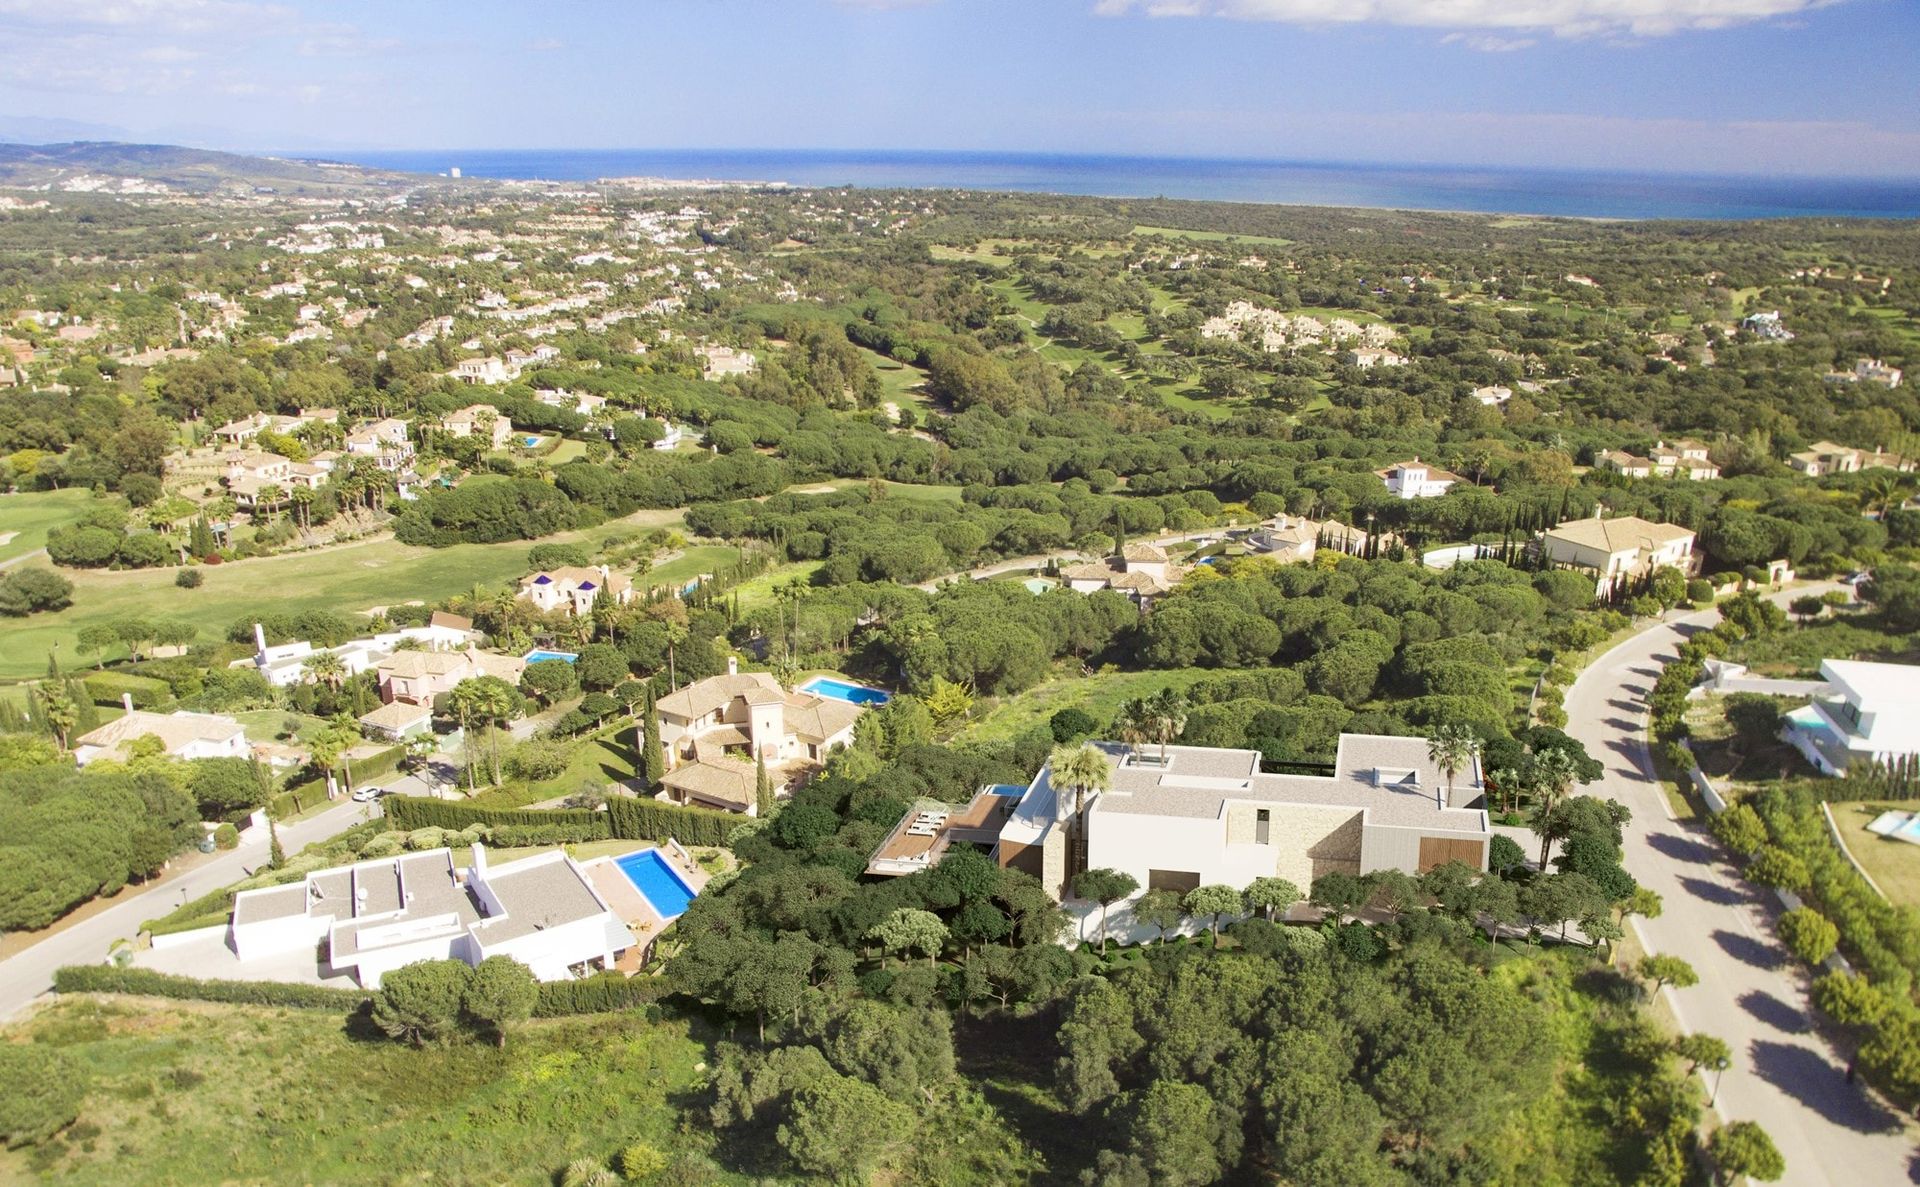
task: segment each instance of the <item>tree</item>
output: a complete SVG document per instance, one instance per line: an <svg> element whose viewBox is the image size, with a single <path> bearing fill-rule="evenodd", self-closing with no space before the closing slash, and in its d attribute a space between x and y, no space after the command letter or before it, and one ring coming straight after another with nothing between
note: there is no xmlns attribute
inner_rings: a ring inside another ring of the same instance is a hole
<svg viewBox="0 0 1920 1187"><path fill-rule="evenodd" d="M501 678L493 676L480 676L460 681L448 694L448 702L462 728L463 738L462 751L467 763L470 791L474 789L472 757L475 741L472 730L476 726L486 726L491 730L505 724L519 705L514 688ZM497 736L489 746L492 781L497 784L500 780Z"/></svg>
<svg viewBox="0 0 1920 1187"><path fill-rule="evenodd" d="M1055 712L1049 719L1050 732L1057 743L1077 742L1093 734L1098 727L1098 723L1088 714L1081 709L1069 707Z"/></svg>
<svg viewBox="0 0 1920 1187"><path fill-rule="evenodd" d="M1619 909L1622 921L1631 916L1638 916L1649 919L1659 918L1663 910L1663 901L1658 892L1648 887L1642 885L1637 887L1624 903L1620 904Z"/></svg>
<svg viewBox="0 0 1920 1187"><path fill-rule="evenodd" d="M1771 1138L1758 1124L1750 1121L1735 1121L1715 1131L1707 1141L1707 1153L1719 1171L1719 1182L1730 1185L1746 1178L1764 1182L1777 1181L1785 1172L1785 1162Z"/></svg>
<svg viewBox="0 0 1920 1187"><path fill-rule="evenodd" d="M1715 837L1733 853L1743 856L1749 856L1759 851L1768 839L1768 830L1756 811L1747 803L1742 802L1733 805L1712 820L1710 828Z"/></svg>
<svg viewBox="0 0 1920 1187"><path fill-rule="evenodd" d="M1083 871L1074 877L1072 884L1074 893L1077 897L1097 902L1101 908L1100 938L1102 955L1107 952L1107 919L1110 906L1134 893L1139 887L1138 881L1130 874L1108 868L1098 868Z"/></svg>
<svg viewBox="0 0 1920 1187"><path fill-rule="evenodd" d="M428 960L402 966L382 975L380 992L373 1000L371 1017L374 1023L390 1037L405 1040L416 1046L441 1039L453 1031L458 1021L471 969L459 960Z"/></svg>
<svg viewBox="0 0 1920 1187"><path fill-rule="evenodd" d="M1690 964L1682 958L1669 955L1651 954L1641 958L1636 967L1640 977L1652 982L1656 993L1665 986L1670 984L1677 988L1687 988L1698 984L1698 975Z"/></svg>
<svg viewBox="0 0 1920 1187"><path fill-rule="evenodd" d="M1792 614L1800 619L1803 625L1807 624L1820 617L1825 612L1826 604L1819 595L1804 595L1794 598L1789 604L1789 609Z"/></svg>
<svg viewBox="0 0 1920 1187"><path fill-rule="evenodd" d="M105 652L122 642L119 632L111 623L95 623L81 627L77 636L77 648L81 653L94 655L96 668L104 667Z"/></svg>
<svg viewBox="0 0 1920 1187"><path fill-rule="evenodd" d="M660 729L659 715L649 694L644 714L641 769L650 790L659 788L661 779L666 772Z"/></svg>
<svg viewBox="0 0 1920 1187"><path fill-rule="evenodd" d="M1166 932L1179 927L1187 917L1181 894L1169 888L1150 889L1133 905L1132 914L1136 920L1156 929L1158 943L1163 944Z"/></svg>
<svg viewBox="0 0 1920 1187"><path fill-rule="evenodd" d="M1217 1182L1223 1167L1215 1136L1223 1121L1206 1088L1199 1084L1162 1079L1154 1081L1136 1101L1129 1129L1129 1154L1146 1176L1145 1182L1170 1187L1200 1187Z"/></svg>
<svg viewBox="0 0 1920 1187"><path fill-rule="evenodd" d="M1690 1074L1704 1068L1716 1070L1729 1066L1731 1053L1728 1043L1718 1037L1700 1033L1679 1036L1672 1041L1672 1049L1678 1057L1688 1062Z"/></svg>
<svg viewBox="0 0 1920 1187"><path fill-rule="evenodd" d="M1790 951L1810 966L1819 966L1833 953L1840 938L1837 926L1812 908L1803 906L1784 913L1779 920L1780 935Z"/></svg>
<svg viewBox="0 0 1920 1187"><path fill-rule="evenodd" d="M1530 781L1540 795L1529 822L1530 826L1542 839L1539 869L1547 869L1555 835L1551 827L1554 810L1562 799L1571 789L1578 776L1577 761L1564 749L1554 748L1535 754L1530 765L1532 776Z"/></svg>
<svg viewBox="0 0 1920 1187"><path fill-rule="evenodd" d="M900 954L903 958L917 951L925 953L931 967L935 957L947 941L948 929L939 916L928 911L912 908L899 908L869 931L868 935L879 942L886 951Z"/></svg>
<svg viewBox="0 0 1920 1187"><path fill-rule="evenodd" d="M778 1142L797 1167L810 1174L846 1181L865 1181L874 1167L898 1141L913 1131L916 1118L910 1110L864 1082L851 1077L831 1073L801 1087L794 1094L787 1121L777 1131Z"/></svg>
<svg viewBox="0 0 1920 1187"><path fill-rule="evenodd" d="M1147 705L1153 740L1159 744L1161 761L1164 766L1168 745L1184 732L1188 719L1186 698L1174 688L1166 688L1149 700Z"/></svg>
<svg viewBox="0 0 1920 1187"><path fill-rule="evenodd" d="M49 569L35 567L19 569L0 577L0 614L18 617L44 611L58 611L71 605L72 582Z"/></svg>
<svg viewBox="0 0 1920 1187"><path fill-rule="evenodd" d="M966 717L971 710L974 698L972 691L964 684L952 682L936 676L930 690L922 700L936 727L942 729Z"/></svg>
<svg viewBox="0 0 1920 1187"><path fill-rule="evenodd" d="M1481 742L1466 726L1448 723L1434 730L1428 744L1428 757L1446 777L1448 798L1451 803L1455 777L1460 769L1469 765L1478 757Z"/></svg>
<svg viewBox="0 0 1920 1187"><path fill-rule="evenodd" d="M1885 992L1873 984L1863 975L1835 971L1815 979L1812 995L1815 1005L1839 1024L1850 1027L1866 1027L1878 1024L1892 1006L1892 1001Z"/></svg>
<svg viewBox="0 0 1920 1187"><path fill-rule="evenodd" d="M757 816L763 819L770 818L773 814L776 802L774 788L766 766L764 755L756 749L756 784L755 803Z"/></svg>
<svg viewBox="0 0 1920 1187"><path fill-rule="evenodd" d="M625 655L616 647L607 643L591 643L582 647L575 664L581 686L589 690L602 691L614 689L629 677L629 669Z"/></svg>
<svg viewBox="0 0 1920 1187"><path fill-rule="evenodd" d="M1147 701L1137 698L1124 702L1117 713L1113 726L1114 733L1120 740L1128 745L1133 755L1137 760L1140 745L1153 736L1155 725L1154 715Z"/></svg>
<svg viewBox="0 0 1920 1187"><path fill-rule="evenodd" d="M57 683L48 683L37 695L41 712L62 753L69 749L69 735L79 718L79 707L66 691L64 685Z"/></svg>
<svg viewBox="0 0 1920 1187"><path fill-rule="evenodd" d="M498 1047L504 1048L509 1027L530 1017L538 1000L538 983L527 966L509 957L496 955L485 958L472 969L461 996L461 1008L468 1017L492 1033Z"/></svg>
<svg viewBox="0 0 1920 1187"><path fill-rule="evenodd" d="M77 1119L87 1091L87 1072L69 1056L53 1046L36 1043L0 1043L0 1143L11 1149L38 1145L52 1138Z"/></svg>
<svg viewBox="0 0 1920 1187"><path fill-rule="evenodd" d="M321 650L311 654L302 661L302 669L307 679L325 685L336 693L349 674L341 657L330 650Z"/></svg>
<svg viewBox="0 0 1920 1187"><path fill-rule="evenodd" d="M1245 910L1245 904L1239 889L1223 884L1201 885L1186 894L1182 904L1189 915L1208 918L1213 947L1218 948L1219 926L1221 916L1242 914Z"/></svg>
<svg viewBox="0 0 1920 1187"><path fill-rule="evenodd" d="M1793 892L1803 891L1810 885L1811 877L1804 861L1795 854L1779 846L1764 844L1744 872L1749 879L1760 884Z"/></svg>
<svg viewBox="0 0 1920 1187"><path fill-rule="evenodd" d="M1304 898L1299 888L1289 880L1275 876L1257 877L1245 890L1245 900L1248 906L1263 911L1265 918L1272 920L1277 912L1283 912Z"/></svg>

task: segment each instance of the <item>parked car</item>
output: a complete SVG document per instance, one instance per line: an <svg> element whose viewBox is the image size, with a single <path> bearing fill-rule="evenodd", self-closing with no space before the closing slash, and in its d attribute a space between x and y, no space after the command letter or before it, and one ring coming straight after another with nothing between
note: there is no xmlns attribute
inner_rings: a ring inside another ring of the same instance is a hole
<svg viewBox="0 0 1920 1187"><path fill-rule="evenodd" d="M363 786L352 793L351 798L353 802L360 803L373 802L385 794L383 790L376 786Z"/></svg>

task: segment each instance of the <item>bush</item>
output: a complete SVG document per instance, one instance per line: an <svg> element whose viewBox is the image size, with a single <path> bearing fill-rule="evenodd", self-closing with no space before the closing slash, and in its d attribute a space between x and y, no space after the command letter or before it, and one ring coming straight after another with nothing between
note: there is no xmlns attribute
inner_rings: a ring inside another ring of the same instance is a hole
<svg viewBox="0 0 1920 1187"><path fill-rule="evenodd" d="M407 831L428 826L458 831L479 823L494 830L496 841L504 844L499 831L505 826L543 827L557 825L572 826L586 831L580 839L604 839L610 836L607 814L581 810L493 809L424 797L396 796L383 801L384 816L392 828Z"/></svg>
<svg viewBox="0 0 1920 1187"><path fill-rule="evenodd" d="M214 830L213 837L216 848L223 850L232 850L237 846L239 839L238 829L232 823L222 823Z"/></svg>
<svg viewBox="0 0 1920 1187"><path fill-rule="evenodd" d="M126 673L110 672L96 672L88 675L83 682L88 694L96 704L118 706L122 704L123 694L131 694L135 709L153 709L165 704L173 698L172 687L163 680Z"/></svg>
<svg viewBox="0 0 1920 1187"><path fill-rule="evenodd" d="M50 569L24 568L0 576L0 614L11 616L25 616L36 612L61 610L71 605L73 583Z"/></svg>
<svg viewBox="0 0 1920 1187"><path fill-rule="evenodd" d="M542 983L534 1010L534 1017L556 1017L609 1012L652 1004L662 994L659 979L648 977L628 978L618 973L609 972L578 980Z"/></svg>
<svg viewBox="0 0 1920 1187"><path fill-rule="evenodd" d="M235 1004L326 1010L357 1009L373 998L369 991L265 981L247 982L199 979L134 968L104 965L64 966L54 973L54 990L59 993L111 993Z"/></svg>
<svg viewBox="0 0 1920 1187"><path fill-rule="evenodd" d="M643 800L620 797L609 801L607 816L611 818L612 836L624 839L657 839L672 837L685 845L726 846L731 833L742 821L737 814L706 809L676 806L649 799Z"/></svg>
<svg viewBox="0 0 1920 1187"><path fill-rule="evenodd" d="M200 587L204 580L203 574L196 568L182 568L176 575L174 582L176 586L182 589L195 589Z"/></svg>
<svg viewBox="0 0 1920 1187"><path fill-rule="evenodd" d="M1811 966L1819 966L1833 953L1838 941L1838 930L1833 924L1811 908L1803 907L1784 913L1779 921L1780 934L1789 949L1798 957Z"/></svg>
<svg viewBox="0 0 1920 1187"><path fill-rule="evenodd" d="M603 817L596 826L579 824L501 825L492 830L492 843L500 847L509 848L576 843L609 838Z"/></svg>
<svg viewBox="0 0 1920 1187"><path fill-rule="evenodd" d="M506 758L507 769L514 777L531 782L536 782L554 778L563 772L570 762L573 748L568 745L544 739L530 739L514 746Z"/></svg>
<svg viewBox="0 0 1920 1187"><path fill-rule="evenodd" d="M1049 720L1049 726L1055 742L1069 743L1091 736L1098 728L1098 723L1088 714L1077 708L1068 708L1055 712Z"/></svg>
<svg viewBox="0 0 1920 1187"><path fill-rule="evenodd" d="M77 1119L87 1088L84 1071L61 1051L40 1044L0 1043L0 1142L10 1149L41 1144L53 1137Z"/></svg>

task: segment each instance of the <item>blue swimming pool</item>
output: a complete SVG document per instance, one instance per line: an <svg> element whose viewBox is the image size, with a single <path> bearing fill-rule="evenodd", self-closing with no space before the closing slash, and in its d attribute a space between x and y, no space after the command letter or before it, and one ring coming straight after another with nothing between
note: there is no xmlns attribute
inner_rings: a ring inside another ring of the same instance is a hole
<svg viewBox="0 0 1920 1187"><path fill-rule="evenodd" d="M697 892L686 883L657 849L648 849L616 858L615 864L640 893L664 919L671 920L684 913Z"/></svg>
<svg viewBox="0 0 1920 1187"><path fill-rule="evenodd" d="M885 705L891 698L891 694L878 689L853 684L830 677L820 676L809 680L799 687L798 691L865 707Z"/></svg>
<svg viewBox="0 0 1920 1187"><path fill-rule="evenodd" d="M529 652L524 658L528 664L550 660L560 660L570 663L575 662L578 657L576 653L544 649L536 649Z"/></svg>

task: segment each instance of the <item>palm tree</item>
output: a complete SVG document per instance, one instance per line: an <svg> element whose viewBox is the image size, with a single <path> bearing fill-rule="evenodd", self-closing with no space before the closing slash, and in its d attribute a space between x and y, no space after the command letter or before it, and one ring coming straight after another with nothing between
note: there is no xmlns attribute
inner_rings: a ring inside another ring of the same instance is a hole
<svg viewBox="0 0 1920 1187"><path fill-rule="evenodd" d="M1122 703L1114 723L1114 729L1118 737L1129 746L1132 756L1137 760L1140 745L1153 736L1152 716L1146 700L1135 698Z"/></svg>
<svg viewBox="0 0 1920 1187"><path fill-rule="evenodd" d="M1187 723L1187 706L1184 696L1174 689L1168 687L1152 698L1147 705L1151 727L1151 737L1159 743L1161 764L1165 766L1168 744L1181 735Z"/></svg>
<svg viewBox="0 0 1920 1187"><path fill-rule="evenodd" d="M346 666L338 655L329 650L320 650L306 657L302 665L305 674L308 679L327 685L336 694L347 676Z"/></svg>
<svg viewBox="0 0 1920 1187"><path fill-rule="evenodd" d="M1082 814L1086 794L1107 790L1111 784L1111 768L1104 754L1090 742L1074 745L1062 745L1054 747L1049 759L1051 769L1050 782L1057 789L1065 787L1072 790L1073 815L1076 819Z"/></svg>
<svg viewBox="0 0 1920 1187"><path fill-rule="evenodd" d="M1542 836L1542 851L1539 865L1542 871L1546 870L1553 839L1548 827L1553 809L1570 790L1577 777L1577 766L1572 756L1565 750L1553 748L1535 755L1531 765L1534 785L1540 796L1531 826Z"/></svg>
<svg viewBox="0 0 1920 1187"><path fill-rule="evenodd" d="M1455 777L1459 770L1470 765L1479 754L1480 740L1462 724L1447 724L1436 728L1429 740L1428 757L1446 777L1448 798L1451 803Z"/></svg>
<svg viewBox="0 0 1920 1187"><path fill-rule="evenodd" d="M1512 809L1513 799L1522 782L1521 772L1514 768L1504 767L1489 773L1489 779L1498 790L1501 796L1503 813L1510 813Z"/></svg>

